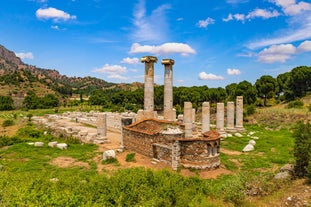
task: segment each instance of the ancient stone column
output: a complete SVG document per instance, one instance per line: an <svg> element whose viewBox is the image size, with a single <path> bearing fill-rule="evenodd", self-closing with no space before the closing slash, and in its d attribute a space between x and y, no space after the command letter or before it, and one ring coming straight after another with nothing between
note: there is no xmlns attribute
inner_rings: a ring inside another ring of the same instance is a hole
<svg viewBox="0 0 311 207"><path fill-rule="evenodd" d="M194 107L192 110L192 121L193 123L197 120L195 120L196 115L196 111Z"/></svg>
<svg viewBox="0 0 311 207"><path fill-rule="evenodd" d="M234 112L235 114L234 109L234 102L227 102L227 129L234 129Z"/></svg>
<svg viewBox="0 0 311 207"><path fill-rule="evenodd" d="M144 89L144 114L145 118L153 118L154 116L154 63L158 62L157 61L157 58L152 56L145 56L141 58L141 62L144 63L145 63L145 70Z"/></svg>
<svg viewBox="0 0 311 207"><path fill-rule="evenodd" d="M225 130L224 129L224 103L217 103L216 121L216 130L221 131Z"/></svg>
<svg viewBox="0 0 311 207"><path fill-rule="evenodd" d="M170 59L164 59L163 58L162 63L165 67L164 76L164 119L171 121L173 121L177 118L175 117L173 117L173 77L173 72L172 67L174 63L174 60Z"/></svg>
<svg viewBox="0 0 311 207"><path fill-rule="evenodd" d="M237 96L236 99L236 128L239 129L244 129L243 126L243 96Z"/></svg>
<svg viewBox="0 0 311 207"><path fill-rule="evenodd" d="M184 102L184 113L183 120L185 127L185 138L191 138L192 136L192 125L193 127L192 118L192 103L190 102Z"/></svg>
<svg viewBox="0 0 311 207"><path fill-rule="evenodd" d="M100 135L102 137L106 137L107 135L107 115L103 113L99 113L101 114L98 114L97 121L97 131L98 135Z"/></svg>
<svg viewBox="0 0 311 207"><path fill-rule="evenodd" d="M202 133L204 133L208 131L210 131L210 103L208 102L203 102L202 107Z"/></svg>

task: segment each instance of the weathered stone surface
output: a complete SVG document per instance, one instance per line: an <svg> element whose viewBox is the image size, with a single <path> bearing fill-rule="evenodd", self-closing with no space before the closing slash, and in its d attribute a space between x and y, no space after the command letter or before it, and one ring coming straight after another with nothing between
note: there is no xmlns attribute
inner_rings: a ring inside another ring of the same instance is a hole
<svg viewBox="0 0 311 207"><path fill-rule="evenodd" d="M252 140L250 140L249 143L250 144L254 146L256 145L256 141Z"/></svg>
<svg viewBox="0 0 311 207"><path fill-rule="evenodd" d="M67 149L68 145L65 143L59 143L55 146L58 148L63 150Z"/></svg>
<svg viewBox="0 0 311 207"><path fill-rule="evenodd" d="M286 164L280 168L280 172L288 172L292 174L293 174L295 169L294 170L295 166L294 164Z"/></svg>
<svg viewBox="0 0 311 207"><path fill-rule="evenodd" d="M54 142L49 142L48 145L50 147L56 147L56 146L58 142L56 141L52 141Z"/></svg>
<svg viewBox="0 0 311 207"><path fill-rule="evenodd" d="M253 151L254 150L254 146L251 144L247 144L243 149L242 151L245 152Z"/></svg>
<svg viewBox="0 0 311 207"><path fill-rule="evenodd" d="M291 175L289 172L285 171L286 172L281 172L276 174L274 177L274 179L288 179L292 176Z"/></svg>
<svg viewBox="0 0 311 207"><path fill-rule="evenodd" d="M243 137L243 135L239 133L235 133L234 136L239 137Z"/></svg>
<svg viewBox="0 0 311 207"><path fill-rule="evenodd" d="M36 147L40 147L44 146L44 143L42 142L35 142L34 145Z"/></svg>
<svg viewBox="0 0 311 207"><path fill-rule="evenodd" d="M103 152L103 157L102 158L104 161L110 159L115 159L116 157L115 151L113 150L108 150Z"/></svg>

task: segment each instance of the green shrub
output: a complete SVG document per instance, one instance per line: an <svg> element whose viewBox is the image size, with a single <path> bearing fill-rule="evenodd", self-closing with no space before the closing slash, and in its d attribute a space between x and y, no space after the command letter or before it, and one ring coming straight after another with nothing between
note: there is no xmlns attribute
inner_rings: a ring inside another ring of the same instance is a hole
<svg viewBox="0 0 311 207"><path fill-rule="evenodd" d="M293 136L295 139L294 151L294 155L296 163L295 167L295 171L298 176L303 176L308 175L306 176L311 177L311 169L310 165L311 161L311 124L309 123L305 124L301 121L296 125L293 132Z"/></svg>
<svg viewBox="0 0 311 207"><path fill-rule="evenodd" d="M10 119L6 119L8 120L4 120L3 124L2 122L2 127L14 126L12 125L14 125L14 121Z"/></svg>
<svg viewBox="0 0 311 207"><path fill-rule="evenodd" d="M311 104L309 104L308 109L309 112L311 112Z"/></svg>
<svg viewBox="0 0 311 207"><path fill-rule="evenodd" d="M126 155L126 162L135 162L136 161L135 158L135 153L130 153Z"/></svg>
<svg viewBox="0 0 311 207"><path fill-rule="evenodd" d="M287 108L302 108L304 104L303 101L299 100L293 100L295 101L290 101L287 106Z"/></svg>
<svg viewBox="0 0 311 207"><path fill-rule="evenodd" d="M248 105L248 107L247 105L245 109L246 111L246 115L251 115L255 113L256 111L256 109L255 105Z"/></svg>
<svg viewBox="0 0 311 207"><path fill-rule="evenodd" d="M111 159L104 160L103 159L102 164L106 165L107 164L111 164L120 165L117 159L115 158L109 158Z"/></svg>
<svg viewBox="0 0 311 207"><path fill-rule="evenodd" d="M16 137L0 136L0 147L13 145L13 144L22 142L22 140L20 138Z"/></svg>

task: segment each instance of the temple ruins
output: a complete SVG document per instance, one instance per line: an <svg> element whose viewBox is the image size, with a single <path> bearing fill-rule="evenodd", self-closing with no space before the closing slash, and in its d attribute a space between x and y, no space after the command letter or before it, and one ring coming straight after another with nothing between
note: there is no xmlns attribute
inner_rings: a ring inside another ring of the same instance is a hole
<svg viewBox="0 0 311 207"><path fill-rule="evenodd" d="M145 69L144 110L139 110L135 121L131 124L122 127L122 141L124 148L170 164L175 171L180 166L188 168L205 169L212 169L220 166L219 151L220 153L220 139L222 133L240 131L244 130L243 125L243 97L237 96L236 112L234 110L234 102L227 102L226 128L225 125L225 103L217 103L216 122L216 130L211 130L210 117L210 103L205 101L202 105L202 124L200 133L194 133L197 129L195 117L195 110L192 106L192 102L184 102L184 115L178 115L178 119L176 119L176 111L173 107L173 70L174 60L170 59L163 59L162 63L164 66L164 105L163 117L159 118L154 110L154 65L157 61L157 58L152 56L146 56L141 58L141 62L145 64ZM236 113L236 122L234 119Z"/></svg>
<svg viewBox="0 0 311 207"><path fill-rule="evenodd" d="M86 143L104 144L110 141L107 135L107 130L117 132L121 134L119 151L128 150L133 151L157 160L168 163L175 171L179 167L202 169L213 169L220 166L220 142L222 134L243 131L243 96L236 96L236 105L234 102L220 103L216 103L216 125L211 125L211 107L210 102L202 102L201 120L196 117L196 112L191 102L184 102L184 112L176 117L176 111L173 107L173 70L174 60L170 59L163 59L161 62L164 67L164 85L163 116L159 116L154 109L154 65L159 60L155 57L151 56L146 56L141 58L141 62L145 64L144 109L138 110L137 114L130 112L120 113L104 112L106 113L94 112L68 112L61 115L46 115L43 117L33 117L33 121L44 126L49 130L56 135L71 136L76 138ZM93 126L92 128L81 125L77 126L78 123Z"/></svg>

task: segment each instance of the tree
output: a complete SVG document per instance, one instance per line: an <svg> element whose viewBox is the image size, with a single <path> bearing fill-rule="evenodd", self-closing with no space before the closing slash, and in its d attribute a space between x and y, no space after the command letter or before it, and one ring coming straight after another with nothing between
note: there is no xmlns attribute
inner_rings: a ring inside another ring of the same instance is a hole
<svg viewBox="0 0 311 207"><path fill-rule="evenodd" d="M290 73L290 76L286 84L285 96L286 100L293 100L296 98L300 98L306 95L307 91L311 90L311 67L303 66L302 66L294 68Z"/></svg>
<svg viewBox="0 0 311 207"><path fill-rule="evenodd" d="M59 101L57 97L55 95L51 94L46 94L42 99L42 107L45 108L49 108L58 107L59 105Z"/></svg>
<svg viewBox="0 0 311 207"><path fill-rule="evenodd" d="M26 97L24 98L23 102L23 106L27 109L36 109L38 108L40 104L40 100L38 96L36 96L36 95L33 91L29 91L31 92L28 92Z"/></svg>
<svg viewBox="0 0 311 207"><path fill-rule="evenodd" d="M243 96L243 102L246 104L250 105L254 103L255 103L257 96L257 92L256 90L251 83L245 80L244 80L237 85L236 90L236 96Z"/></svg>
<svg viewBox="0 0 311 207"><path fill-rule="evenodd" d="M13 110L14 108L14 102L11 96L0 96L0 111L9 110Z"/></svg>
<svg viewBox="0 0 311 207"><path fill-rule="evenodd" d="M95 90L89 98L89 104L92 105L99 105L103 106L107 104L107 98L104 92L105 91L99 90L96 91Z"/></svg>
<svg viewBox="0 0 311 207"><path fill-rule="evenodd" d="M232 84L227 85L225 88L228 98L228 101L234 101L236 97L236 91L237 85L236 83L232 83Z"/></svg>
<svg viewBox="0 0 311 207"><path fill-rule="evenodd" d="M257 90L258 94L258 96L264 99L264 106L268 105L267 104L267 99L270 98L274 97L276 89L276 79L271 76L267 75L263 75L265 76L262 76L256 81L255 86Z"/></svg>

